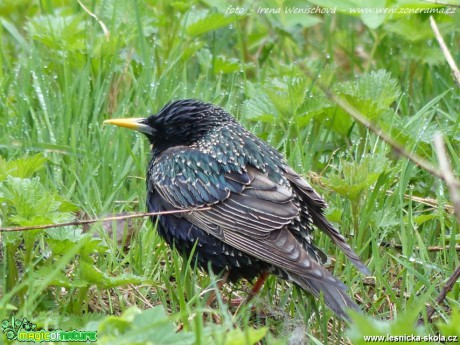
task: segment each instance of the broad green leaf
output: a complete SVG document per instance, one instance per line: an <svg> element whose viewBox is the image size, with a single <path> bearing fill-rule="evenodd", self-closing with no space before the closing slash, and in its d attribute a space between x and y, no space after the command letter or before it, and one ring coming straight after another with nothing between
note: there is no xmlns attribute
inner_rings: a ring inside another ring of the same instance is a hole
<svg viewBox="0 0 460 345"><path fill-rule="evenodd" d="M252 345L257 343L263 339L266 336L268 329L264 327L259 329L248 328L244 330L238 329L234 329L224 333L220 333L215 336L216 343L227 345L237 345L241 344Z"/></svg>
<svg viewBox="0 0 460 345"><path fill-rule="evenodd" d="M80 279L90 284L96 284L100 288L106 289L129 284L136 284L136 285L144 283L147 281L145 278L131 274L122 274L115 276L111 276L97 268L91 263L86 262L85 260L80 260L80 273L81 271Z"/></svg>
<svg viewBox="0 0 460 345"><path fill-rule="evenodd" d="M347 136L353 123L353 122L349 115L343 110L337 106L326 108L319 117L326 127L330 127L343 136Z"/></svg>
<svg viewBox="0 0 460 345"><path fill-rule="evenodd" d="M108 249L101 239L95 238L88 234L87 233L83 234L81 229L73 227L62 227L58 228L46 229L47 236L46 242L55 255L61 255L66 253L72 248L76 246L80 246L80 256L87 257L95 252L100 253L105 253Z"/></svg>
<svg viewBox="0 0 460 345"><path fill-rule="evenodd" d="M377 182L380 175L385 172L388 166L388 161L383 155L378 158L367 155L360 160L360 162L353 162L341 161L342 171L328 174L325 183L332 189L340 194L345 196L351 200L358 200L361 194L366 191Z"/></svg>
<svg viewBox="0 0 460 345"><path fill-rule="evenodd" d="M385 25L385 29L390 32L394 33L402 37L407 41L412 42L434 38L434 34L429 23L426 19L424 20L419 16L411 15L413 16L406 16L397 20L390 22Z"/></svg>
<svg viewBox="0 0 460 345"><path fill-rule="evenodd" d="M198 36L205 33L216 30L220 28L225 27L236 20L236 16L226 16L221 13L206 13L205 15L186 27L186 31L189 35L194 36Z"/></svg>
<svg viewBox="0 0 460 345"><path fill-rule="evenodd" d="M369 0L363 3L363 8L371 10L366 13L362 13L360 16L362 20L365 25L372 29L376 29L384 22L387 15L384 13L378 12L385 8L386 0Z"/></svg>
<svg viewBox="0 0 460 345"><path fill-rule="evenodd" d="M282 24L286 26L288 29L293 30L295 27L308 28L313 26L323 21L321 18L322 17L306 12L312 10L311 6L307 6L305 3L301 2L301 3L292 4L286 3L284 6L283 11L286 15L282 17Z"/></svg>
<svg viewBox="0 0 460 345"><path fill-rule="evenodd" d="M395 79L391 77L390 73L384 70L378 70L367 73L355 80L342 83L337 86L338 91L342 94L346 95L348 100L367 117L372 119L387 110L392 103L397 100L401 93L399 84Z"/></svg>
<svg viewBox="0 0 460 345"><path fill-rule="evenodd" d="M8 219L10 223L17 225L29 226L34 225L40 225L69 221L74 218L69 211L74 211L77 209L75 205L65 200L60 196L46 190L38 177L30 179L24 179L8 176L6 180L0 183L0 202L4 202L8 208Z"/></svg>
<svg viewBox="0 0 460 345"><path fill-rule="evenodd" d="M457 338L457 342L460 338L460 311L457 309L453 309L451 314L451 318L445 323L443 322L439 322L435 325L441 330L440 334L444 336L452 336Z"/></svg>
<svg viewBox="0 0 460 345"><path fill-rule="evenodd" d="M369 316L362 315L354 311L350 312L352 320L351 326L347 332L347 335L352 343L356 345L361 345L368 344L372 342L379 343L389 343L393 342L404 343L410 343L411 340L404 341L404 336L423 336L425 333L423 328L415 327L419 312L424 305L422 302L419 305L410 307L403 313L397 316L396 320L388 321L381 321ZM387 336L401 336L400 340L395 340L391 341ZM433 342L421 341L418 344L428 344ZM373 336L380 336L384 338L367 338Z"/></svg>
<svg viewBox="0 0 460 345"><path fill-rule="evenodd" d="M239 60L235 58L232 58L228 59L224 56L221 55L216 58L213 71L215 74L222 73L232 73L238 71L240 68L241 64Z"/></svg>
<svg viewBox="0 0 460 345"><path fill-rule="evenodd" d="M35 16L29 20L27 28L30 35L33 39L41 42L50 48L63 51L72 52L83 50L85 47L85 21L81 15L70 15L54 14L52 15Z"/></svg>
<svg viewBox="0 0 460 345"><path fill-rule="evenodd" d="M436 219L439 217L437 214L423 214L421 215L415 216L412 218L414 222L418 225L420 225L426 222L431 220ZM409 222L411 220L407 219L405 219Z"/></svg>
<svg viewBox="0 0 460 345"><path fill-rule="evenodd" d="M0 155L0 181L4 180L8 175L13 177L24 178L28 178L33 176L33 174L42 169L44 165L47 160L42 154L38 154L28 157L24 157L20 158L10 161L5 161Z"/></svg>
<svg viewBox="0 0 460 345"><path fill-rule="evenodd" d="M277 110L269 98L269 97L263 94L260 94L250 99L245 101L243 105L243 112L245 117L252 120L264 122L274 122L279 115Z"/></svg>
<svg viewBox="0 0 460 345"><path fill-rule="evenodd" d="M350 11L350 9L358 7L356 1L352 0L342 0L344 1L338 0L309 0L309 4L310 3L323 7L336 9L336 11L342 13L350 15L354 14Z"/></svg>
<svg viewBox="0 0 460 345"><path fill-rule="evenodd" d="M184 13L188 10L189 10L192 5L193 4L189 1L172 1L171 3L170 1L170 6L176 10L180 11L180 12Z"/></svg>
<svg viewBox="0 0 460 345"><path fill-rule="evenodd" d="M108 344L113 345L155 344L186 345L195 343L195 337L192 333L183 331L178 333L175 327L167 316L162 306L159 306L142 311L135 307L128 309L120 316L109 316L99 323L98 332L98 344L104 345Z"/></svg>
<svg viewBox="0 0 460 345"><path fill-rule="evenodd" d="M40 268L39 270L33 271L33 281L37 286L44 280L51 276L54 278L51 281L46 283L52 286L56 286L68 288L77 287L70 280L68 276L62 271L56 272L56 268L50 264L51 265L46 265Z"/></svg>

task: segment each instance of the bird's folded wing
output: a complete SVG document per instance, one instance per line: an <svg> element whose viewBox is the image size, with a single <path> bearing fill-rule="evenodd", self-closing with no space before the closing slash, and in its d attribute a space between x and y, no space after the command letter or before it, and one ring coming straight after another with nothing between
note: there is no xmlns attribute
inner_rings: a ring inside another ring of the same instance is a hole
<svg viewBox="0 0 460 345"><path fill-rule="evenodd" d="M185 218L197 226L226 243L248 254L277 266L287 271L316 279L326 280L333 284L341 284L311 258L296 239L286 227L299 214L299 209L293 202L293 195L290 189L270 180L267 175L250 166L244 171L219 172L214 169L212 160L198 152L184 149L180 154L181 158L178 168L177 161L169 156L168 160L157 160L152 171L156 179L155 189L170 208L190 209L205 206L211 209L178 215Z"/></svg>
<svg viewBox="0 0 460 345"><path fill-rule="evenodd" d="M281 228L292 221L299 213L298 207L293 202L293 195L290 189L273 182L263 173L252 167L248 166L245 171L226 171L216 169L217 164L207 155L193 149L183 150L179 153L181 158L176 160L170 151L166 159L159 159L153 166L150 175L154 184L154 188L165 202L168 209L194 209L207 206L210 210L193 213L202 215L198 217L188 217L193 222L207 227L203 230L216 234L222 232L218 228L243 234L255 238L263 238L268 236L271 231Z"/></svg>
<svg viewBox="0 0 460 345"><path fill-rule="evenodd" d="M218 164L212 157L197 150L186 147L175 147L165 151L154 163L151 167L148 175L150 180L146 181L150 188L153 187L172 208L180 208L184 209L195 208L212 205L228 198L231 192L238 193L242 191L246 185L250 183L249 176L245 173L234 174L233 178L227 178Z"/></svg>

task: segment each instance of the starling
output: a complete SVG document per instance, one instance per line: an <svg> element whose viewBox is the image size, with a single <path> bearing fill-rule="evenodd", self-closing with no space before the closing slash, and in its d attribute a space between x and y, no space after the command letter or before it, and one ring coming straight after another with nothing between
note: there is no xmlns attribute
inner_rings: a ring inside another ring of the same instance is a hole
<svg viewBox="0 0 460 345"><path fill-rule="evenodd" d="M191 210L191 212L176 213L152 217L152 221L158 221L157 230L168 244L186 255L192 253L199 267L205 270L212 269L214 273L226 272L229 282L243 278L250 280L272 274L294 283L304 290L318 297L322 294L327 305L340 317L347 318L346 308L358 309L357 305L346 293L346 286L322 266L327 260L326 255L313 242L313 226L325 232L363 274L370 273L340 233L323 215L327 204L304 179L287 165L286 161L280 153L248 131L221 107L195 100L188 99L168 103L158 114L143 118L105 120L106 123L129 128L144 133L152 145L152 154L147 173L147 207L149 212L177 210ZM259 281L255 284L260 288L263 282Z"/></svg>

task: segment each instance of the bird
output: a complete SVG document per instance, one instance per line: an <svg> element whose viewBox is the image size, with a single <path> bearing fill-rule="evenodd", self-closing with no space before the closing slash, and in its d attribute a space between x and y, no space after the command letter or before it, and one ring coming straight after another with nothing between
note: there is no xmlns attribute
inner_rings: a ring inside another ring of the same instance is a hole
<svg viewBox="0 0 460 345"><path fill-rule="evenodd" d="M327 255L314 244L315 229L322 231L338 246L359 271L366 275L371 273L348 243L345 238L325 217L326 202L307 181L291 168L281 153L246 129L229 112L218 106L195 99L182 99L169 102L157 113L144 118L122 118L105 120L104 124L111 124L139 131L147 137L151 145L151 157L147 169L146 184L147 192L146 205L149 212L166 213L151 217L160 236L171 246L187 257L193 254L193 259L202 270L225 274L228 282L235 282L242 278L252 281L257 278L253 291L254 295L261 288L266 277L271 274L295 284L317 298L323 297L327 306L342 319L349 320L347 309L359 310L358 304L347 294L347 286L326 269ZM189 212L167 213L176 210L183 210Z"/></svg>

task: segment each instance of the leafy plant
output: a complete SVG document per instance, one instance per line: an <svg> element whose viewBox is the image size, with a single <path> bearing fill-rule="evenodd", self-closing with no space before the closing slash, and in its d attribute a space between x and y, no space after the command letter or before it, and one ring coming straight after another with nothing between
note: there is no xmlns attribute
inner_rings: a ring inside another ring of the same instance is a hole
<svg viewBox="0 0 460 345"><path fill-rule="evenodd" d="M158 306L153 308L142 311L137 308L128 309L120 316L111 316L99 322L98 327L98 341L102 344L125 344L129 345L140 344L194 344L195 338L192 332L183 332L177 333L174 327L161 306Z"/></svg>

